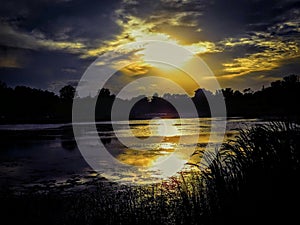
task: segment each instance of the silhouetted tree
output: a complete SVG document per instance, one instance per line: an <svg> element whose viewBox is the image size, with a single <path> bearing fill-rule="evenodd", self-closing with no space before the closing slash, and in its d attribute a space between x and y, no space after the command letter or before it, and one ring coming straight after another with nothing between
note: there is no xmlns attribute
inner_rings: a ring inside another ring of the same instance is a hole
<svg viewBox="0 0 300 225"><path fill-rule="evenodd" d="M297 83L299 83L299 76L295 75L289 75L291 76L287 76L283 78L283 81L287 84L293 84L293 85Z"/></svg>
<svg viewBox="0 0 300 225"><path fill-rule="evenodd" d="M282 81L278 80L273 82L272 81L271 86L273 88L281 88L282 86Z"/></svg>
<svg viewBox="0 0 300 225"><path fill-rule="evenodd" d="M5 83L1 81L0 82L0 90L6 89L7 87L6 83Z"/></svg>
<svg viewBox="0 0 300 225"><path fill-rule="evenodd" d="M199 89L195 91L195 94L193 98L192 96L192 99L196 107L199 116L210 116L210 111L209 104L207 98L213 96L212 92L209 91L204 89Z"/></svg>
<svg viewBox="0 0 300 225"><path fill-rule="evenodd" d="M64 100L71 101L72 101L75 95L75 88L73 86L69 85L67 85L60 89L59 94L60 92L60 98Z"/></svg>
<svg viewBox="0 0 300 225"><path fill-rule="evenodd" d="M234 91L233 95L235 98L239 98L243 97L243 95L239 90L235 90L237 91Z"/></svg>
<svg viewBox="0 0 300 225"><path fill-rule="evenodd" d="M99 96L97 97L105 97L103 98L107 97L110 97L110 90L106 88L102 88L99 92Z"/></svg>
<svg viewBox="0 0 300 225"><path fill-rule="evenodd" d="M110 93L110 90L106 88L102 88L99 92L99 93L96 105L96 119L99 120L109 120L112 118L110 118L112 106L115 99L115 95Z"/></svg>
<svg viewBox="0 0 300 225"><path fill-rule="evenodd" d="M229 99L233 97L234 90L233 92L232 88L224 88L226 89L222 89L222 92L225 99Z"/></svg>
<svg viewBox="0 0 300 225"><path fill-rule="evenodd" d="M195 91L195 95L190 99L194 102L200 117L210 116L209 106L206 97L212 99L222 94L224 95L228 116L264 117L265 116L286 117L299 118L300 112L297 99L300 94L300 85L299 76L295 75L291 75L279 80L272 82L270 86L255 92L245 88L244 93L228 88L217 90L214 94L204 89L199 89ZM18 86L14 88L8 87L5 83L0 81L0 122L46 122L71 121L72 103L76 89L70 85L65 86L59 91L60 97L51 92L23 86ZM165 101L157 95L151 96L151 101L145 96L139 96L130 100L116 99L109 89L104 88L99 91L96 107L96 118L100 120L109 120L112 106L114 101L117 100L118 104L126 106L130 103L139 101L132 111L131 118L144 118L147 114L168 112L172 117L177 115L176 110L168 102L176 102L177 104L184 105L190 97L186 95L165 93L163 97ZM81 101L83 107L88 107L89 104L95 100L94 97L89 96L84 98L76 98L76 100Z"/></svg>
<svg viewBox="0 0 300 225"><path fill-rule="evenodd" d="M247 88L243 90L243 93L246 94L253 94L253 92L251 88Z"/></svg>

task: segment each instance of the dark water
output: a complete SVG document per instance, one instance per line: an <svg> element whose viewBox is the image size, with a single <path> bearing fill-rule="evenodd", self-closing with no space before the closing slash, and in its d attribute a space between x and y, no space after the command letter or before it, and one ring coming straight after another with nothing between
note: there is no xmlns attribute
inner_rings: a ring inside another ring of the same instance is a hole
<svg viewBox="0 0 300 225"><path fill-rule="evenodd" d="M82 156L76 144L70 124L57 124L37 125L34 124L30 125L0 125L1 136L0 149L0 183L1 189L10 188L18 190L30 187L42 188L46 189L52 187L65 189L80 188L85 188L90 185L92 186L97 181L105 182L105 174L96 173L89 165ZM147 168L151 171L157 170L156 162L163 159L173 153L175 148L179 148L186 149L195 139L199 143L198 148L204 147L209 142L216 141L209 139L211 119L185 119L180 121L177 119L170 119L166 120L138 120L130 122L130 129L127 129L122 122L116 122L115 126L116 130L112 131L111 124L104 122L97 124L98 134L105 146L112 155L123 163L135 166L140 166ZM116 136L125 138L132 134L140 138L146 138L152 135L163 137L162 141L147 143L143 146L146 150L142 152L138 152L121 144L116 137ZM243 128L255 124L264 122L254 119L228 119L226 133L224 140L232 138L237 134L237 128ZM163 172L160 178L166 179L170 173L165 168L160 168ZM178 144L178 139L182 136L187 137L184 143ZM123 174L119 174L120 178L129 179ZM87 130L85 137L89 135ZM183 165L187 162L182 160ZM198 125L200 123L200 134Z"/></svg>

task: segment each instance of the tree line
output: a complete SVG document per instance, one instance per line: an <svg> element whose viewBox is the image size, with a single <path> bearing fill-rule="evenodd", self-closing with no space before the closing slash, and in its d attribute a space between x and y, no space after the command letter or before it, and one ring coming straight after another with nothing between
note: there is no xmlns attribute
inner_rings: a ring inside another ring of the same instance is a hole
<svg viewBox="0 0 300 225"><path fill-rule="evenodd" d="M175 108L170 102L175 102L178 104L184 104L188 100L192 100L197 110L199 117L209 117L210 113L209 104L206 97L208 96L212 99L222 94L225 100L228 116L253 117L286 117L299 118L299 110L297 97L300 96L300 80L298 75L291 75L271 83L270 86L257 91L253 91L249 88L242 91L225 88L217 91L213 93L205 89L200 89L196 90L194 96L190 97L186 95L165 93L161 98L156 93L152 96L139 96L129 100L119 99L106 88L100 90L98 96L95 116L97 120L109 120L112 106L115 100L119 104L124 105L136 102L131 110L130 119L142 119L154 117L158 115L162 117L178 117L178 113ZM80 98L76 97L75 88L70 85L65 86L59 91L59 95L49 91L32 88L24 86L8 87L5 83L0 81L0 100L1 104L0 111L0 123L23 123L30 122L43 123L70 122L72 118L72 106L73 98L84 106L90 103L94 97L88 96L84 98Z"/></svg>

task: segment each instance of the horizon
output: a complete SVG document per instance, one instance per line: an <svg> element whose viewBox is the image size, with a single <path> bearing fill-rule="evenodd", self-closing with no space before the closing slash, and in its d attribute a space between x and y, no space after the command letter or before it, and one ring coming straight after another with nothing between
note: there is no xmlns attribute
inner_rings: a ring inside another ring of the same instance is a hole
<svg viewBox="0 0 300 225"><path fill-rule="evenodd" d="M160 93L154 92L151 94L145 95L147 94L142 94L125 98L121 98L119 99L126 100L132 100L135 98L143 97L144 98L158 97L161 98L168 97L165 95L170 95L170 97L178 96L191 98L195 96L195 92L199 90L207 91L211 93L212 95L216 95L218 92L226 89L230 89L234 92L238 91L242 94L249 93L249 91L252 93L258 92L271 87L271 83L267 83L269 84L264 85L259 89L255 90L250 88L242 89L244 90L234 89L230 87L221 87L221 89L218 89L214 91L212 91L208 89L199 87L200 88L196 89L192 92L193 94L194 95L190 95L185 93L172 93L166 92ZM59 90L56 92L46 89L45 89L34 87L23 85L9 86L4 82L2 83L8 87L6 88L10 88L14 89L17 87L24 87L42 91L47 91L53 93L58 96L60 95ZM300 75L291 74L291 75L286 76L282 77L282 79L275 80L274 82L279 81L283 81L283 77L297 76L299 81ZM93 98L97 96L96 95L92 95L91 93L87 95L82 97L82 98L91 97ZM106 89L110 92L111 95L117 95L108 88L103 87ZM76 89L77 85L70 85L71 86ZM69 84L68 85L65 86L69 86ZM126 96L121 96L124 97Z"/></svg>

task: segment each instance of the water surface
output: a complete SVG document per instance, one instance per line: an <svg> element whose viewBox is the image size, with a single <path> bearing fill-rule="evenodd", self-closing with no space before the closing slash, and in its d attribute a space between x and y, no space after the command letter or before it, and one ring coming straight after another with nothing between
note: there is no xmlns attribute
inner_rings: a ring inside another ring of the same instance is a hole
<svg viewBox="0 0 300 225"><path fill-rule="evenodd" d="M34 186L42 188L59 187L67 188L92 186L97 181L105 182L104 178L111 179L110 175L129 183L134 179L138 182L141 178L146 179L154 178L165 179L174 173L174 165L178 167L178 163L182 164L181 170L189 169L185 166L186 160L181 160L180 154L190 148L197 151L205 148L209 142L214 142L219 140L210 139L211 125L211 120L222 120L221 118L209 119L203 118L199 119L165 119L143 120L131 120L129 129L124 121L114 122L101 122L97 123L97 136L111 155L122 163L136 167L140 171L147 171L146 175L128 174L115 171L110 174L95 172L81 155L73 135L71 124L61 124L1 125L0 160L0 182L1 188L9 187L15 189ZM257 119L250 119L232 118L227 120L227 127L224 141L237 135L237 129L264 122ZM80 125L85 131L80 139L91 145L95 136L85 123ZM129 140L132 135L143 141L150 137L157 137L150 142L134 143L128 147L118 139ZM158 167L158 163L166 159L172 159L168 166ZM194 163L199 161L199 157L195 156L190 159Z"/></svg>

